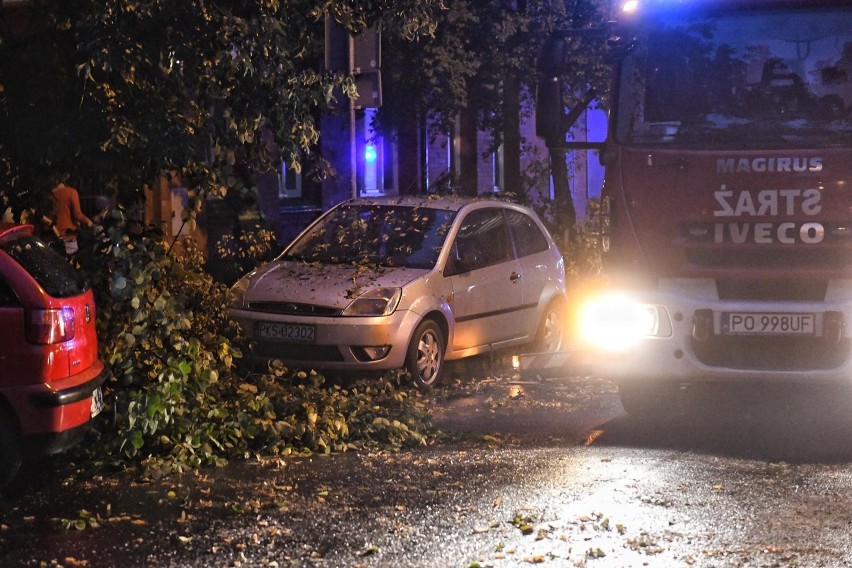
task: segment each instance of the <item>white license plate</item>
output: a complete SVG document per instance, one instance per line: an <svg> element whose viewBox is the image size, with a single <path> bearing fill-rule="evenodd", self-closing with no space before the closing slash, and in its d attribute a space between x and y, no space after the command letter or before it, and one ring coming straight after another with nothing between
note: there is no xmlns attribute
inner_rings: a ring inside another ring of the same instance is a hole
<svg viewBox="0 0 852 568"><path fill-rule="evenodd" d="M723 314L722 327L723 334L738 335L756 334L761 335L795 335L812 336L816 334L816 319L813 313L773 313L751 312L734 312Z"/></svg>
<svg viewBox="0 0 852 568"><path fill-rule="evenodd" d="M104 401L102 391L100 386L93 391L91 399L91 409L90 414L92 418L93 418L102 412L104 408Z"/></svg>
<svg viewBox="0 0 852 568"><path fill-rule="evenodd" d="M315 341L315 326L311 325L294 324L274 322L258 322L256 325L256 336L263 339L279 341L301 342L310 343Z"/></svg>

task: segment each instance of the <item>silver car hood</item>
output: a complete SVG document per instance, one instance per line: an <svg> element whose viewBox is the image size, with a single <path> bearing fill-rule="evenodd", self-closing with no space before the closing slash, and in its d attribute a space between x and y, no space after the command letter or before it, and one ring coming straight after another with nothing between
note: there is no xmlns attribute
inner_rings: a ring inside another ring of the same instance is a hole
<svg viewBox="0 0 852 568"><path fill-rule="evenodd" d="M245 294L245 302L291 302L341 308L345 307L356 297L374 287L401 287L415 279L429 273L427 269L393 268L366 269L362 267L349 265L335 265L289 261L273 261L264 267L247 276L251 280Z"/></svg>

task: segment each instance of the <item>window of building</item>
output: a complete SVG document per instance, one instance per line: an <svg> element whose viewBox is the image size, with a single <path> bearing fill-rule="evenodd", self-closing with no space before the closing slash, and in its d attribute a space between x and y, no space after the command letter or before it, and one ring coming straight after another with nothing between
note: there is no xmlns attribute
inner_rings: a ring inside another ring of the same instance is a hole
<svg viewBox="0 0 852 568"><path fill-rule="evenodd" d="M377 109L368 107L364 112L364 118L362 124L362 141L359 145L360 151L360 159L358 165L361 169L359 193L363 196L381 196L386 195L385 180L385 146L384 139L376 134L372 129L372 125Z"/></svg>
<svg viewBox="0 0 852 568"><path fill-rule="evenodd" d="M296 172L291 168L287 166L286 162L282 161L278 177L279 183L279 198L285 199L302 198L302 175Z"/></svg>

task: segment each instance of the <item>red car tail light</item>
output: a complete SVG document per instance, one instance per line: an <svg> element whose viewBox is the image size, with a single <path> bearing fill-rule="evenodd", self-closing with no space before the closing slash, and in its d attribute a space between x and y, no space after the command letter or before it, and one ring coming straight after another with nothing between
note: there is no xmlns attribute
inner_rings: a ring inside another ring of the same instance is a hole
<svg viewBox="0 0 852 568"><path fill-rule="evenodd" d="M73 338L75 334L74 310L70 308L62 308L60 309L37 309L29 310L26 319L26 335L28 342L36 344L53 344L67 341Z"/></svg>

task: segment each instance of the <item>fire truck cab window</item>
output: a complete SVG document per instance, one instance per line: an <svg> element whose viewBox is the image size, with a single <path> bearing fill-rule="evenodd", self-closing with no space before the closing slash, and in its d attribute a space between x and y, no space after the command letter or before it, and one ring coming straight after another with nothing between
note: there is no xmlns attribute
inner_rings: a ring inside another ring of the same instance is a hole
<svg viewBox="0 0 852 568"><path fill-rule="evenodd" d="M769 13L745 12L704 15L687 12L654 16L642 29L637 48L625 58L617 132L621 143L667 145L689 148L728 149L849 146L852 141L852 7L837 7L821 9L811 8L806 11L780 8Z"/></svg>

